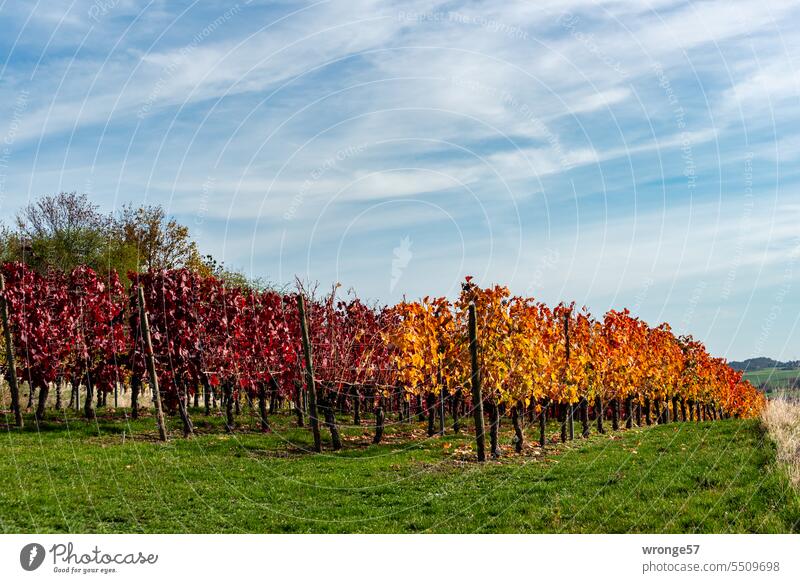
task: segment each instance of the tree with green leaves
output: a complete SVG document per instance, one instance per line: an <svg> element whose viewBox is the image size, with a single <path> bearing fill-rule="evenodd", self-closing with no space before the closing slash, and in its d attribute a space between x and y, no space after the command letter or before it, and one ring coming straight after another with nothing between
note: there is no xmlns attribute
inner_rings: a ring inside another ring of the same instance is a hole
<svg viewBox="0 0 800 583"><path fill-rule="evenodd" d="M16 218L16 229L3 228L1 235L3 261L21 261L42 274L52 267L67 274L78 266L87 265L97 272L106 274L112 271L123 272L136 267L136 249L117 236L111 217L100 212L99 207L91 202L86 194L62 192L58 194L44 196L20 210Z"/></svg>
<svg viewBox="0 0 800 583"><path fill-rule="evenodd" d="M115 222L115 229L123 241L136 249L138 260L138 271L143 271L185 268L198 261L199 255L196 243L191 239L188 227L179 223L174 217L169 217L161 205L152 205L137 207L130 204L123 206Z"/></svg>

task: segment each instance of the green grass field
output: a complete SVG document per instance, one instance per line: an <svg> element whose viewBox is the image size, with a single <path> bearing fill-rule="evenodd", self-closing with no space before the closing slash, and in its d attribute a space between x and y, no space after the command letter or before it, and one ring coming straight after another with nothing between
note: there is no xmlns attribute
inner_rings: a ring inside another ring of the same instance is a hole
<svg viewBox="0 0 800 583"><path fill-rule="evenodd" d="M481 464L471 461L471 434L426 438L423 423L390 426L383 445L370 445L372 427L345 427L345 448L341 453L308 454L309 431L293 427L292 417L273 415L274 434L256 433L251 422L233 437L222 433L219 417L208 419L196 412L197 436L187 440L178 436L178 424L168 445L155 442L152 418L133 423L108 417L91 424L69 416L43 423L37 431L30 418L25 431L5 430L0 447L0 529L4 532L140 532L279 532L584 532L794 532L800 530L800 500L774 462L774 449L762 434L757 420L671 424L578 439L568 445L552 444L544 456L532 445L520 457L507 450L502 459ZM502 443L510 444L510 434L503 432Z"/></svg>
<svg viewBox="0 0 800 583"><path fill-rule="evenodd" d="M767 382L779 386L794 384L800 384L797 379L800 379L800 369L786 369L766 368L760 370L748 372L744 374L744 378L754 384L758 385Z"/></svg>

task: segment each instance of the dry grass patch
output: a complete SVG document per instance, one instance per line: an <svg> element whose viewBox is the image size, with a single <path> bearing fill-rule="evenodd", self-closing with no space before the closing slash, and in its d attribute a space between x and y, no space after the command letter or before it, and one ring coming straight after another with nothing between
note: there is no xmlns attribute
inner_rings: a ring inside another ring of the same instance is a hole
<svg viewBox="0 0 800 583"><path fill-rule="evenodd" d="M777 398L769 401L762 414L762 419L769 435L777 446L777 460L786 467L791 481L795 486L800 487L800 402L789 400L785 398Z"/></svg>

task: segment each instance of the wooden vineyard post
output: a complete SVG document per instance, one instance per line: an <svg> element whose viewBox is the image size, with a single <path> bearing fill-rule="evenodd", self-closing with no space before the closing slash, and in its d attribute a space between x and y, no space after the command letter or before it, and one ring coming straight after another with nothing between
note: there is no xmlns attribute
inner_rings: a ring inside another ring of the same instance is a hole
<svg viewBox="0 0 800 583"><path fill-rule="evenodd" d="M4 295L5 289L5 284L4 275L0 272L0 313L2 317L2 321L6 351L6 360L8 364L8 376L11 395L11 405L15 420L16 427L22 428L24 423L21 414L19 399L19 387L15 364L15 354L12 335L10 328L8 306Z"/></svg>
<svg viewBox="0 0 800 583"><path fill-rule="evenodd" d="M445 420L446 406L445 402L447 393L444 377L443 376L441 364L439 364L437 374L437 381L439 389L439 401L438 405L439 423L439 435L445 435ZM444 352L445 348L442 342L440 340L438 348L438 353L441 354ZM437 308L437 317L440 316L440 310Z"/></svg>
<svg viewBox="0 0 800 583"><path fill-rule="evenodd" d="M545 397L541 399L540 406L539 420L540 438L540 447L544 450L546 443L546 432L547 414L547 410L549 406L549 399Z"/></svg>
<svg viewBox="0 0 800 583"><path fill-rule="evenodd" d="M570 313L569 311L564 314L565 353L565 384L568 379L568 371L570 356L569 320ZM568 405L566 417L566 422L568 425L568 436L569 440L574 440L574 404L570 401Z"/></svg>
<svg viewBox="0 0 800 583"><path fill-rule="evenodd" d="M140 314L140 319L143 337L145 344L145 357L153 393L153 400L156 412L156 417L160 441L167 441L167 436L155 364L153 348L145 302L143 286L138 285L138 295Z"/></svg>
<svg viewBox="0 0 800 583"><path fill-rule="evenodd" d="M322 452L317 405L316 390L313 369L312 356L303 296L298 293L298 309L300 322L305 363L305 370L309 412L310 420L314 442L314 448L317 453Z"/></svg>
<svg viewBox="0 0 800 583"><path fill-rule="evenodd" d="M474 302L470 302L469 307L469 319L468 323L469 333L469 347L471 359L471 383L473 407L477 448L478 461L481 462L485 461L485 435L483 411L483 402L480 378L478 352L476 315Z"/></svg>
<svg viewBox="0 0 800 583"><path fill-rule="evenodd" d="M446 390L443 382L441 382L440 385L439 415L439 435L445 435L445 413L446 409L445 406Z"/></svg>

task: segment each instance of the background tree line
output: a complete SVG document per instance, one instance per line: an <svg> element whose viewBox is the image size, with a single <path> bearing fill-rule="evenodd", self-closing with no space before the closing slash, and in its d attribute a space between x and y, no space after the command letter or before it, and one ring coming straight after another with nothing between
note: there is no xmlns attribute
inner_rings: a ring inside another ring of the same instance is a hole
<svg viewBox="0 0 800 583"><path fill-rule="evenodd" d="M62 192L54 195L45 195L21 209L17 214L13 224L0 226L0 262L20 261L41 273L54 268L67 274L82 264L107 277L114 270L123 277L129 271L142 272L153 270L186 268L203 276L214 275L234 287L262 289L265 285L261 280L248 278L240 272L229 269L209 255L202 255L188 228L169 215L161 205L136 206L128 203L116 212L105 213L84 194L73 192Z"/></svg>

